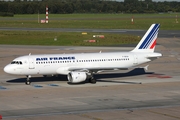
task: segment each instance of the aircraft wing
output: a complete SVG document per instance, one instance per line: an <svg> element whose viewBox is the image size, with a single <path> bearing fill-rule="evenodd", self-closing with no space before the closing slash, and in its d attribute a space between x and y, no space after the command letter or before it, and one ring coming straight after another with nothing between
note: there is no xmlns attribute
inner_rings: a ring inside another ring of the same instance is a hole
<svg viewBox="0 0 180 120"><path fill-rule="evenodd" d="M75 71L88 72L95 72L96 73L108 70L128 70L128 68L111 68L107 67L109 68L103 67L92 67L94 68L89 67L83 68L74 67L67 69L70 71Z"/></svg>

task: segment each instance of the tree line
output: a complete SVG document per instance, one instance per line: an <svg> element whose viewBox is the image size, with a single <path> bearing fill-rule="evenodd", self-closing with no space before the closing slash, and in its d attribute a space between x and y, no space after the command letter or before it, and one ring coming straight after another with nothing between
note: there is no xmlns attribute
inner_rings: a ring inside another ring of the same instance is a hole
<svg viewBox="0 0 180 120"><path fill-rule="evenodd" d="M31 1L25 0L23 1L19 0L16 0L12 1L0 1L0 14L38 14L36 13L44 14L45 12L45 8L47 5L49 9L49 13L54 14L61 14L82 13L150 13L171 12L180 12L180 2L152 2L152 0L143 0L145 1L139 0L126 0L123 2L114 1L106 0L40 0L42 1L35 0Z"/></svg>

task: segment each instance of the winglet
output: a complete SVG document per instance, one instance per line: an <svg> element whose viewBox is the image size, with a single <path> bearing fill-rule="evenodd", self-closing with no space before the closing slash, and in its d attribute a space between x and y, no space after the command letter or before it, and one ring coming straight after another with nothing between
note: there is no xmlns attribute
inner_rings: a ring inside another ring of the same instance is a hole
<svg viewBox="0 0 180 120"><path fill-rule="evenodd" d="M148 30L138 44L131 52L154 52L155 47L157 38L160 25L161 24L152 24Z"/></svg>

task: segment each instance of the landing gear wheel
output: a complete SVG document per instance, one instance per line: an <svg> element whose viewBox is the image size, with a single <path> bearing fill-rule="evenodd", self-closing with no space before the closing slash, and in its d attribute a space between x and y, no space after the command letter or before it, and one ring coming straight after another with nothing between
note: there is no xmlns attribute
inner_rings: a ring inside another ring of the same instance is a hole
<svg viewBox="0 0 180 120"><path fill-rule="evenodd" d="M96 84L96 79L92 78L91 80L90 78L90 83L95 84Z"/></svg>
<svg viewBox="0 0 180 120"><path fill-rule="evenodd" d="M32 83L30 81L31 75L29 75L28 74L27 79L25 83L26 85L30 85Z"/></svg>
<svg viewBox="0 0 180 120"><path fill-rule="evenodd" d="M30 85L32 83L30 81L26 81L25 83L26 85Z"/></svg>
<svg viewBox="0 0 180 120"><path fill-rule="evenodd" d="M94 79L93 74L94 73L90 72L86 75L88 76L88 81L93 84L96 84L96 79Z"/></svg>

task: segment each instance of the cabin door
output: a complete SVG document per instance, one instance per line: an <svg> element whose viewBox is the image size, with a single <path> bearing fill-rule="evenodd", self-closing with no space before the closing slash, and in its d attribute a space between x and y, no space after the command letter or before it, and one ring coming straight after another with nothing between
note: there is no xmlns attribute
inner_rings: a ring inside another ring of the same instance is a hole
<svg viewBox="0 0 180 120"><path fill-rule="evenodd" d="M133 62L134 65L138 64L138 59L137 55L134 55L134 64Z"/></svg>
<svg viewBox="0 0 180 120"><path fill-rule="evenodd" d="M29 69L35 69L35 64L33 58L29 57Z"/></svg>

